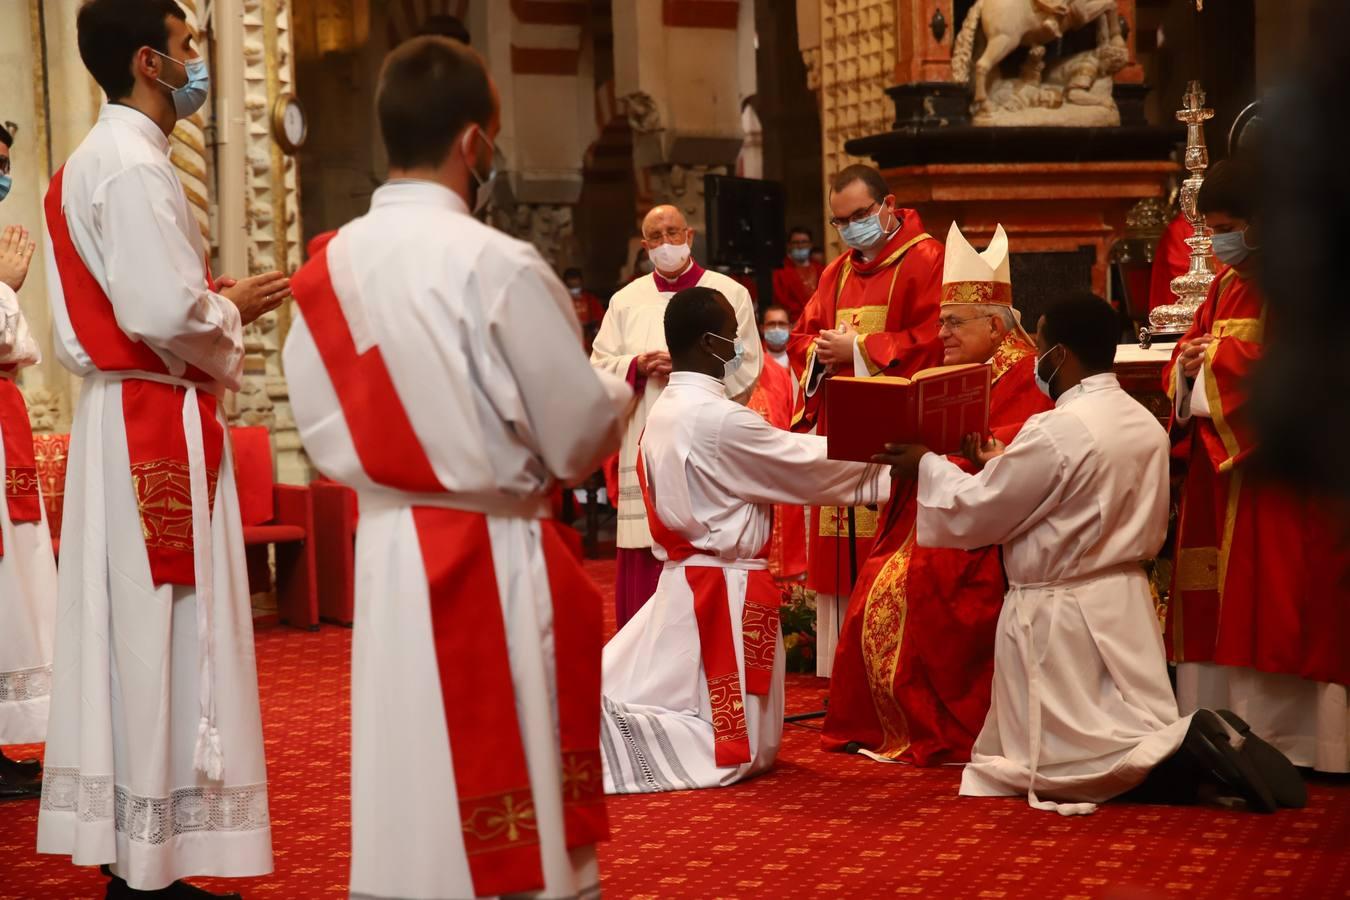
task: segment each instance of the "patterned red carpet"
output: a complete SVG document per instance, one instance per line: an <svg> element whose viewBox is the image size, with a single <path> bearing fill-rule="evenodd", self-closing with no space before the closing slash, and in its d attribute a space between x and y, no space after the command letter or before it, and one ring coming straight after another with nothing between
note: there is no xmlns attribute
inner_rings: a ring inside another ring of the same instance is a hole
<svg viewBox="0 0 1350 900"><path fill-rule="evenodd" d="M1308 810L1266 816L1202 809L1109 805L1089 817L1068 819L1030 810L1022 801L958 799L958 769L928 771L873 763L864 758L820 753L813 729L788 726L777 771L732 789L617 798L610 805L615 837L600 849L605 894L614 897L865 897L900 894L944 898L1249 898L1350 898L1350 782L1315 782ZM271 791L277 872L269 878L202 884L242 891L246 897L307 898L345 896L348 859L348 667L350 631L327 626L315 634L274 627L258 631L257 646ZM36 900L102 897L103 880L95 871L33 853L37 802L0 804L0 898ZM787 696L790 711L819 708L825 681L793 675ZM591 570L600 585L612 585L613 563L594 563Z"/></svg>

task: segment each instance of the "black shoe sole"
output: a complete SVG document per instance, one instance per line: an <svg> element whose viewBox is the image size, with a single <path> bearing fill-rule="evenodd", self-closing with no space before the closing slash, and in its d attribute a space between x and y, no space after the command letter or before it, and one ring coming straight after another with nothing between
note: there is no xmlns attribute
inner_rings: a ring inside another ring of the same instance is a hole
<svg viewBox="0 0 1350 900"><path fill-rule="evenodd" d="M1240 751L1251 763L1271 789L1277 803L1282 807L1302 809L1307 806L1307 788L1297 768L1282 752L1252 732L1250 726L1235 713L1229 710L1216 710L1218 714L1245 739Z"/></svg>
<svg viewBox="0 0 1350 900"><path fill-rule="evenodd" d="M1195 713L1183 743L1182 748L1217 780L1238 793L1246 802L1250 810L1263 813L1273 813L1279 807L1272 791L1250 760L1230 744L1228 732L1219 716L1209 709L1201 709Z"/></svg>

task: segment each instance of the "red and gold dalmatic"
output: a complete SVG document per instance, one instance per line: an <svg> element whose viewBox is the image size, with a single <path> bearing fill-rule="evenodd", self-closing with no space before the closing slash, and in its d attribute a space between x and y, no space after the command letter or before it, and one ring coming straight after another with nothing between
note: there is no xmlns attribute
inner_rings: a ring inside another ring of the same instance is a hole
<svg viewBox="0 0 1350 900"><path fill-rule="evenodd" d="M805 518L805 508L799 505L780 505L774 506L769 555L769 571L774 578L782 580L798 579L805 574L807 566ZM792 418L800 402L801 394L794 383L792 374L785 368L770 360L765 362L760 378L747 405L775 427L790 431Z"/></svg>
<svg viewBox="0 0 1350 900"><path fill-rule="evenodd" d="M923 766L965 762L988 710L993 667L994 631L1006 588L999 547L967 551L917 547L914 540L916 482L895 483L873 551L863 563L842 628L831 679L828 713L821 737L824 750L840 750L854 742L885 757ZM1034 386L1035 348L1017 332L1009 333L994 354L989 423L994 437L1008 444L1029 417L1052 407L1051 401ZM952 459L969 470L965 459Z"/></svg>
<svg viewBox="0 0 1350 900"><path fill-rule="evenodd" d="M843 254L828 265L820 277L819 286L795 326L788 348L794 371L803 372L803 385L807 387L815 355L814 342L820 331L849 325L859 333L858 348L869 373L904 376L941 363L941 345L936 341L943 263L943 245L926 232L916 210L896 209L903 223L874 259L867 263L856 251ZM847 510L838 508L813 508L809 530L808 588L828 594L843 595L850 591ZM794 422L794 430L827 434L828 425L823 415L824 384L807 396L802 410ZM856 552L859 563L866 558L877 529L878 513L861 507L855 511ZM854 374L853 367L848 365L841 374Z"/></svg>
<svg viewBox="0 0 1350 900"><path fill-rule="evenodd" d="M1248 380L1261 356L1268 314L1254 274L1230 268L1219 273L1183 342L1209 333L1215 338L1204 354L1202 386L1211 418L1198 416L1170 425L1175 457L1186 465L1179 512L1174 572L1165 630L1166 643L1172 662L1211 662L1297 676L1317 682L1350 683L1350 585L1345 581L1350 565L1342 539L1344 527L1323 503L1263 482L1247 463L1256 445L1249 404ZM1175 365L1180 344L1164 376L1169 395L1176 396Z"/></svg>
<svg viewBox="0 0 1350 900"><path fill-rule="evenodd" d="M13 523L36 522L41 521L42 512L33 436L26 406L22 393L13 380L14 365L0 366L0 436L3 440L4 460L4 499L8 508L9 519ZM4 553L3 537L0 536L0 558Z"/></svg>
<svg viewBox="0 0 1350 900"><path fill-rule="evenodd" d="M412 504L411 509L426 575L436 656L464 840L475 895L516 894L545 887L533 797L520 726L487 514L445 506ZM600 597L570 551L555 520L545 519L540 533L552 602L558 736L563 775L563 814L568 848L591 845L609 837L599 752L599 710L602 627ZM376 484L409 494L447 495L413 426L377 344L360 353L329 275L327 245L296 274L292 290L332 384L343 386L336 395L363 470Z"/></svg>

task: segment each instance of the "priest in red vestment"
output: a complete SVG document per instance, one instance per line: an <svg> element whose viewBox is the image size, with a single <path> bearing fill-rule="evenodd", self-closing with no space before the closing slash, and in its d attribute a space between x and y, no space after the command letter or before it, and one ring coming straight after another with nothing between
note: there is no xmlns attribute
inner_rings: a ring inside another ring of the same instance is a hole
<svg viewBox="0 0 1350 900"><path fill-rule="evenodd" d="M882 509L882 526L860 573L844 620L835 657L822 744L825 750L843 750L855 744L872 756L924 766L966 762L989 707L994 658L994 632L1006 588L998 546L969 551L920 547L915 545L916 482L893 483L890 500ZM939 327L945 365L990 362L994 368L989 415L992 434L1008 444L1029 417L1054 406L1035 384L1035 348L1022 329L1012 306L1007 239L1001 225L987 250L976 253L954 223L947 236ZM963 456L951 458L967 472L975 469Z"/></svg>
<svg viewBox="0 0 1350 900"><path fill-rule="evenodd" d="M777 362L775 350L777 331L786 332L788 311L775 304L766 310L761 325L761 335L766 351L766 359L759 379L747 405L772 425L783 430L791 430L791 423L801 398L799 385L788 367ZM805 577L807 565L805 532L805 507L794 504L778 504L773 507L768 563L769 572L778 581L798 581Z"/></svg>
<svg viewBox="0 0 1350 900"><path fill-rule="evenodd" d="M790 320L796 320L802 313L815 291L825 266L811 258L813 236L810 230L800 225L790 229L787 242L787 255L783 263L773 274L773 302L787 310Z"/></svg>
<svg viewBox="0 0 1350 900"><path fill-rule="evenodd" d="M1260 367L1268 311L1257 279L1261 258L1251 198L1254 190L1244 162L1217 163L1204 182L1197 203L1214 233L1213 250L1222 266L1191 328L1179 343L1164 379L1175 406L1171 431L1175 457L1185 461L1174 572L1165 636L1170 658L1176 663L1179 707L1184 714L1198 707L1229 708L1297 764L1335 773L1350 770L1347 693L1350 675L1346 638L1350 633L1350 562L1345 551L1343 523L1335 520L1323 500L1303 497L1261 480L1248 464L1256 444L1250 416L1248 380Z"/></svg>
<svg viewBox="0 0 1350 900"><path fill-rule="evenodd" d="M828 427L821 414L825 379L833 373L866 377L881 374L907 376L941 361L941 344L936 340L943 245L926 232L916 211L895 207L895 198L876 168L854 164L841 171L832 182L829 200L833 223L850 249L825 268L815 293L796 324L787 348L795 371L801 372L805 405L793 428L823 435ZM843 607L851 590L848 510L841 508L817 508L812 511L808 535L808 587L817 592L817 674L828 677ZM877 511L859 507L853 514L857 562L865 560L877 527Z"/></svg>

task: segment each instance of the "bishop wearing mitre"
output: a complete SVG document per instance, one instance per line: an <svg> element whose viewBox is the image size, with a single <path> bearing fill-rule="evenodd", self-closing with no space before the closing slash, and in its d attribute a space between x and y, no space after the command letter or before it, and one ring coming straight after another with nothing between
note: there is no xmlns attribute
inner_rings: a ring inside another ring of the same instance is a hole
<svg viewBox="0 0 1350 900"><path fill-rule="evenodd" d="M967 761L989 706L994 660L994 630L1002 606L1006 579L997 545L968 550L917 546L915 541L916 481L894 482L875 543L860 571L844 621L835 658L822 745L826 750L863 749L871 757L929 766ZM976 252L953 222L946 240L939 326L944 365L988 363L992 368L989 420L992 436L1009 444L1030 416L1051 409L1052 401L1035 386L1035 347L1022 328L1012 302L1008 239L1000 224L987 250ZM964 457L953 456L950 461L970 472L974 468Z"/></svg>

